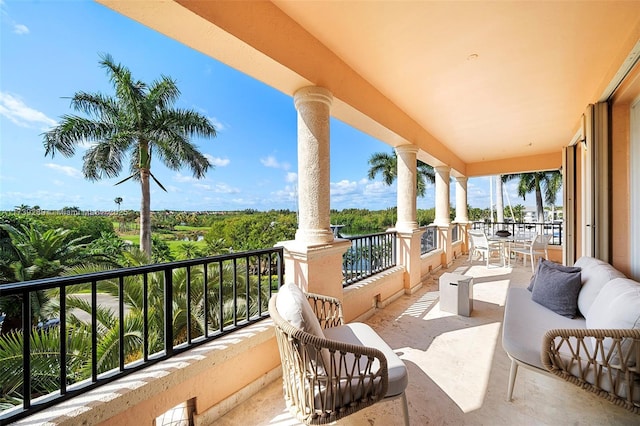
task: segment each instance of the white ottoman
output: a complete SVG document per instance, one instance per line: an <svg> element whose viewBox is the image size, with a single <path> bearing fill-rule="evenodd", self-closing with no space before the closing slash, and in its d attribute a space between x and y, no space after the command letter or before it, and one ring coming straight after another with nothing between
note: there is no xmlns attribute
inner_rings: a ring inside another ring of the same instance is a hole
<svg viewBox="0 0 640 426"><path fill-rule="evenodd" d="M465 316L470 316L473 309L473 277L451 273L443 273L439 279L440 303L440 309L443 311Z"/></svg>

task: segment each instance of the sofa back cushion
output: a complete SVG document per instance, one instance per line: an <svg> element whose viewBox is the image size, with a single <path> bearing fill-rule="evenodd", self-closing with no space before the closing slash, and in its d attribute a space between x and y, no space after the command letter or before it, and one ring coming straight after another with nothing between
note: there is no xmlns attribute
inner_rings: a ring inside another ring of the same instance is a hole
<svg viewBox="0 0 640 426"><path fill-rule="evenodd" d="M586 317L586 326L590 329L640 329L640 283L626 278L616 278L605 284L595 299ZM622 340L620 348L613 344L612 339L608 338L603 340L604 356L609 356L609 363L620 364L620 357L626 358L626 365L631 366L636 365L636 358L634 353L629 354L632 340L628 338ZM595 348L596 341L592 339Z"/></svg>
<svg viewBox="0 0 640 426"><path fill-rule="evenodd" d="M581 314L586 318L589 310L604 285L616 278L624 278L625 275L606 262L592 257L584 256L577 260L574 266L581 267L581 273L582 287L578 296L578 308Z"/></svg>

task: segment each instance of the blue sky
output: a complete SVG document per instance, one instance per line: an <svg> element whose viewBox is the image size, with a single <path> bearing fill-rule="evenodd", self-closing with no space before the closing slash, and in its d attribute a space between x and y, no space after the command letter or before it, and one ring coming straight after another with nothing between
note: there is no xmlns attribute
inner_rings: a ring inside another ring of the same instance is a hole
<svg viewBox="0 0 640 426"><path fill-rule="evenodd" d="M51 210L75 206L83 210L116 210L115 197L122 197L121 209L140 209L140 186L131 180L115 187L116 182L127 176L128 169L123 170L119 178L90 182L82 177L82 148L72 158L44 156L42 133L54 126L63 114L73 114L69 100L77 91L114 93L104 71L99 65L100 54L107 53L131 70L134 78L150 83L164 75L174 78L182 94L175 107L193 109L210 118L219 132L215 139L194 141L215 166L202 180L194 180L187 169L177 172L169 170L156 159L151 170L167 189L166 193L152 183L151 210L245 210L296 209L297 154L296 139L296 112L291 98L227 66L91 1L0 1L1 23L0 52L0 210L11 210L23 204ZM340 209L355 207L377 210L396 206L396 187L367 179L368 160L373 152L392 152L389 146L337 120L331 119L331 208ZM468 185L468 200L471 207L489 207L489 178L472 178ZM418 208L434 207L434 189L430 184L426 196L418 199ZM525 201L516 197L513 182L508 185L512 204L535 205L533 193ZM454 192L450 201L455 206Z"/></svg>

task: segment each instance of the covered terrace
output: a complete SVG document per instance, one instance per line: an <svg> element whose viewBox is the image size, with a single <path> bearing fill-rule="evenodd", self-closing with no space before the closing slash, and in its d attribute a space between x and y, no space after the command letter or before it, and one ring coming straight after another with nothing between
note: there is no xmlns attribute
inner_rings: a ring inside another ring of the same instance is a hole
<svg viewBox="0 0 640 426"><path fill-rule="evenodd" d="M557 380L525 372L518 378L514 403L505 402L508 364L500 346L500 317L506 286L526 284L532 271L521 267L486 270L476 265L467 273L478 274L477 317L440 316L433 279L442 271L468 267L459 259L467 252L467 185L469 177L561 169L564 177L564 245L549 256L570 265L583 254L601 258L632 278L640 279L640 66L640 3L635 1L517 2L299 2L281 1L97 0L108 7L231 66L291 96L298 114L298 140L291 143L298 153L299 222L295 240L282 242L286 278L304 289L342 299L347 320L368 320L403 357L410 369L409 399L412 424L549 424L566 423L627 424L638 420L620 409ZM287 424L287 415L279 395L280 361L269 320L265 320L47 409L20 421L62 424L150 425L177 404L186 404L196 424ZM342 284L342 257L350 242L334 238L329 222L330 202L330 115L394 147L398 155L397 266L346 288ZM436 170L436 220L439 249L424 256L420 251L421 230L416 221L416 162L419 158ZM398 415L394 403L384 403L353 417L354 424L394 424ZM449 201L451 179L455 188L455 201ZM450 206L456 206L456 219L449 220Z"/></svg>

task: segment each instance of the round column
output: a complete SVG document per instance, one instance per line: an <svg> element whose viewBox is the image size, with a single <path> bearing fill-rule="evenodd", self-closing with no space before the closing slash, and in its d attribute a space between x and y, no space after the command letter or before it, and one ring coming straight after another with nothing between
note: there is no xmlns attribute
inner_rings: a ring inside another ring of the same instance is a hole
<svg viewBox="0 0 640 426"><path fill-rule="evenodd" d="M435 219L434 224L438 226L445 226L450 224L450 219L449 215L450 211L449 194L450 167L446 166L439 166L434 167L435 173L435 187L436 191L435 210Z"/></svg>
<svg viewBox="0 0 640 426"><path fill-rule="evenodd" d="M404 145L394 148L397 155L397 211L398 217L396 227L396 231L411 231L418 228L417 217L416 211L417 207L416 201L417 195L417 156L418 148L412 145Z"/></svg>
<svg viewBox="0 0 640 426"><path fill-rule="evenodd" d="M456 183L456 214L455 221L459 223L468 223L468 212L467 191L467 187L468 177L455 177Z"/></svg>
<svg viewBox="0 0 640 426"><path fill-rule="evenodd" d="M299 221L295 239L306 244L319 244L332 242L334 238L330 228L330 127L329 123L332 94L325 88L312 86L300 89L294 95L294 103L298 113L298 199Z"/></svg>

